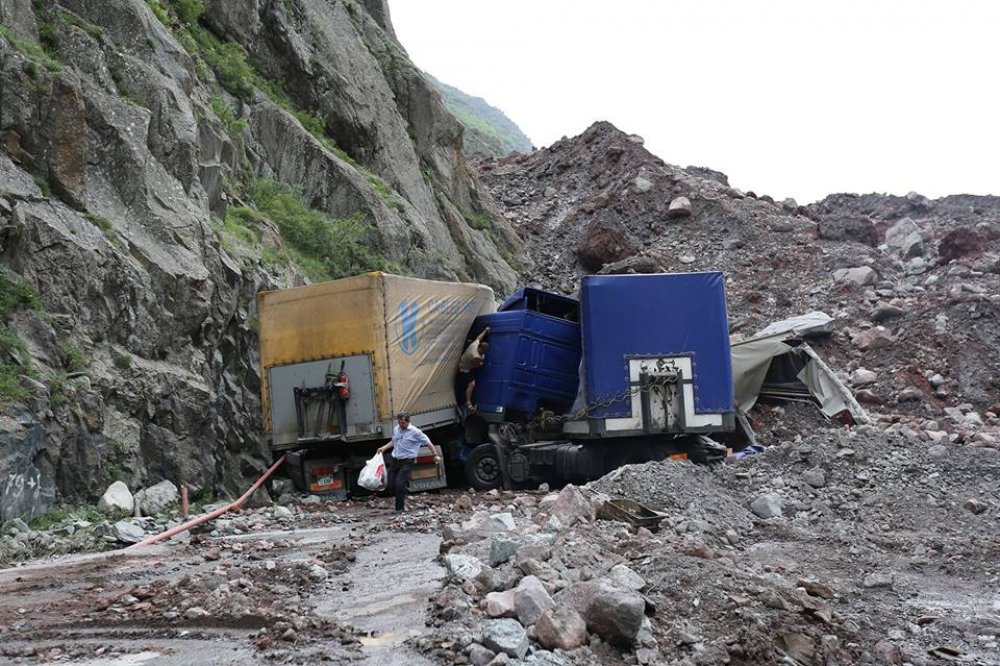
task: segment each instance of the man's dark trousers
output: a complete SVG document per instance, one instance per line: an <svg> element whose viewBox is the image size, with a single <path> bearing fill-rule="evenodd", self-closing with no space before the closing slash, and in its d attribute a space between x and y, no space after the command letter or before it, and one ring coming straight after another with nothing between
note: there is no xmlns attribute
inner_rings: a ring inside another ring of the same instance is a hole
<svg viewBox="0 0 1000 666"><path fill-rule="evenodd" d="M394 492L395 498L395 511L401 511L404 509L405 499L408 493L408 487L413 467L415 463L415 459L398 459L391 455L387 456L387 490Z"/></svg>

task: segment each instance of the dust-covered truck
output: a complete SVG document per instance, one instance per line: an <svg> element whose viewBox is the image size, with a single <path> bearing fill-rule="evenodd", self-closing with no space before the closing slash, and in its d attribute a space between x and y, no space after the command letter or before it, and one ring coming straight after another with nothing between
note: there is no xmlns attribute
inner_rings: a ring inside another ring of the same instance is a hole
<svg viewBox="0 0 1000 666"><path fill-rule="evenodd" d="M453 382L465 337L476 317L496 310L493 290L483 285L435 281L373 273L301 287L259 293L258 298L263 424L263 438L274 453L288 453L289 473L302 490L344 497L352 490L357 471L377 446L390 439L395 413L408 412L412 423L426 432L434 443L446 448L459 437ZM446 466L434 463L434 453L424 447L412 472L411 490L423 490L447 486Z"/></svg>
<svg viewBox="0 0 1000 666"><path fill-rule="evenodd" d="M492 290L481 285L430 281L375 273L299 288L261 293L259 304L264 435L274 452L290 452L290 474L304 490L345 496L364 461L390 436L394 414L405 410L444 452L476 489L553 481L593 479L622 464L675 456L710 459L726 452L706 435L733 430L735 413L724 276L717 273L587 276L581 282L579 299L530 288L518 290L496 309ZM474 413L459 421L454 382L462 350L488 326L490 349L475 376ZM413 473L412 490L439 488L447 484L445 465L435 464L433 452L423 450Z"/></svg>

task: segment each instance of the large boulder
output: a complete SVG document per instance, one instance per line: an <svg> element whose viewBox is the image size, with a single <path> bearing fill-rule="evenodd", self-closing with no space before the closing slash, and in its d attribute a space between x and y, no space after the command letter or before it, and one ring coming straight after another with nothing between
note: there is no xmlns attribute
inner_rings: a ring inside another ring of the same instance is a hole
<svg viewBox="0 0 1000 666"><path fill-rule="evenodd" d="M669 205L667 215L669 219L675 219L680 218L689 217L693 214L692 202L686 197L680 196L673 199Z"/></svg>
<svg viewBox="0 0 1000 666"><path fill-rule="evenodd" d="M19 418L0 417L0 480L0 523L16 518L30 520L46 513L53 507L56 490L55 474L48 449L45 430L30 414L26 413Z"/></svg>
<svg viewBox="0 0 1000 666"><path fill-rule="evenodd" d="M137 543L145 538L145 531L142 527L131 521L126 520L122 520L115 523L112 528L112 532L116 539L125 543Z"/></svg>
<svg viewBox="0 0 1000 666"><path fill-rule="evenodd" d="M886 232L885 243L891 249L899 251L904 257L909 258L924 255L924 246L921 231L914 221L909 218L902 218L890 227Z"/></svg>
<svg viewBox="0 0 1000 666"><path fill-rule="evenodd" d="M621 647L632 647L635 643L645 615L646 602L642 596L636 592L620 589L605 581L588 581L570 586L559 595L557 601L573 607L584 620L589 631L595 633L608 642Z"/></svg>
<svg viewBox="0 0 1000 666"><path fill-rule="evenodd" d="M529 645L527 634L522 625L513 619L498 619L487 621L484 626L482 644L497 653L503 652L509 656L520 659L526 655Z"/></svg>
<svg viewBox="0 0 1000 666"><path fill-rule="evenodd" d="M557 517L564 527L568 527L579 521L593 521L596 517L595 508L591 503L576 486L569 484L561 490L556 499L549 509L550 516Z"/></svg>
<svg viewBox="0 0 1000 666"><path fill-rule="evenodd" d="M546 610L539 618L535 625L535 630L538 642L544 647L550 649L573 650L587 643L587 624L575 608L567 604L561 604Z"/></svg>
<svg viewBox="0 0 1000 666"><path fill-rule="evenodd" d="M115 481L107 489L98 502L98 509L103 512L111 514L125 514L129 515L133 514L135 502L132 494L125 483L120 481Z"/></svg>
<svg viewBox="0 0 1000 666"><path fill-rule="evenodd" d="M516 617L515 604L515 589L499 592L491 592L487 594L482 603L482 607L488 616L493 618L512 617Z"/></svg>
<svg viewBox="0 0 1000 666"><path fill-rule="evenodd" d="M477 512L468 520L460 524L449 524L443 531L443 538L448 541L456 541L466 543L473 543L495 535L509 532L515 529L516 525L512 514L508 512L498 513Z"/></svg>
<svg viewBox="0 0 1000 666"><path fill-rule="evenodd" d="M767 519L775 517L779 517L783 515L783 498L779 495L775 493L768 493L755 498L750 504L751 511L760 518Z"/></svg>
<svg viewBox="0 0 1000 666"><path fill-rule="evenodd" d="M514 610L519 621L525 626L535 624L543 612L553 605L553 600L540 580L531 574L523 578L514 590Z"/></svg>
<svg viewBox="0 0 1000 666"><path fill-rule="evenodd" d="M460 584L475 578L480 575L483 569L483 563L476 558L468 555L454 553L450 553L444 556L444 562L447 574L449 580Z"/></svg>
<svg viewBox="0 0 1000 666"><path fill-rule="evenodd" d="M180 498L178 487L167 479L148 488L138 491L135 496L135 501L142 515L156 515L176 506Z"/></svg>
<svg viewBox="0 0 1000 666"><path fill-rule="evenodd" d="M862 267L837 269L834 273L834 278L836 282L850 284L858 286L865 286L875 284L878 278L878 275L875 270L867 266Z"/></svg>
<svg viewBox="0 0 1000 666"><path fill-rule="evenodd" d="M596 220L590 224L576 248L576 255L580 263L586 270L594 272L598 271L604 266L624 259L636 253L637 246L628 233L621 225L602 220Z"/></svg>

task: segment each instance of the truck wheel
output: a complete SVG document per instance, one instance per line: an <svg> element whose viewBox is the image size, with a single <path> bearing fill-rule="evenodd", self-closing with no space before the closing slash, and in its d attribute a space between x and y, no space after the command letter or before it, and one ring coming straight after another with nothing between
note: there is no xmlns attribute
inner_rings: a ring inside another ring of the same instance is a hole
<svg viewBox="0 0 1000 666"><path fill-rule="evenodd" d="M500 462L495 445L491 444L483 444L473 449L465 465L466 477L472 487L479 491L490 490L500 488L502 484L502 478Z"/></svg>

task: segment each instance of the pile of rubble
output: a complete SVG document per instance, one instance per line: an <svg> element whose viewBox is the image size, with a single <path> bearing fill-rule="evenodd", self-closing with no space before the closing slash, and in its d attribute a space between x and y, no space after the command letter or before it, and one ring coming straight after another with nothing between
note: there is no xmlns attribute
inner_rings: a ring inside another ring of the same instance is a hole
<svg viewBox="0 0 1000 666"><path fill-rule="evenodd" d="M761 663L838 664L889 663L932 664L938 656L959 655L969 663L996 664L1000 637L1000 502L1000 455L991 449L909 443L905 437L866 428L817 430L807 443L772 446L765 453L713 469L672 461L626 466L583 488L568 486L556 494L503 493L461 497L452 508L467 518L444 528L442 548L449 583L433 601L435 633L415 643L445 661L476 664L529 663L545 664L638 663L676 664ZM595 517L612 515L606 503L614 497L636 500L662 513L659 531Z"/></svg>
<svg viewBox="0 0 1000 666"><path fill-rule="evenodd" d="M834 195L807 207L730 187L725 175L708 169L670 165L646 150L640 137L623 133L608 123L597 123L577 137L566 139L531 154L477 162L477 167L514 228L524 239L534 267L527 277L540 287L570 294L576 293L580 276L589 273L634 273L721 270L727 275L727 297L733 333L748 338L777 320L818 310L832 317L831 334L815 348L851 381L861 400L874 410L939 420L943 408L1000 413L1000 198L958 195L931 201L922 196Z"/></svg>

